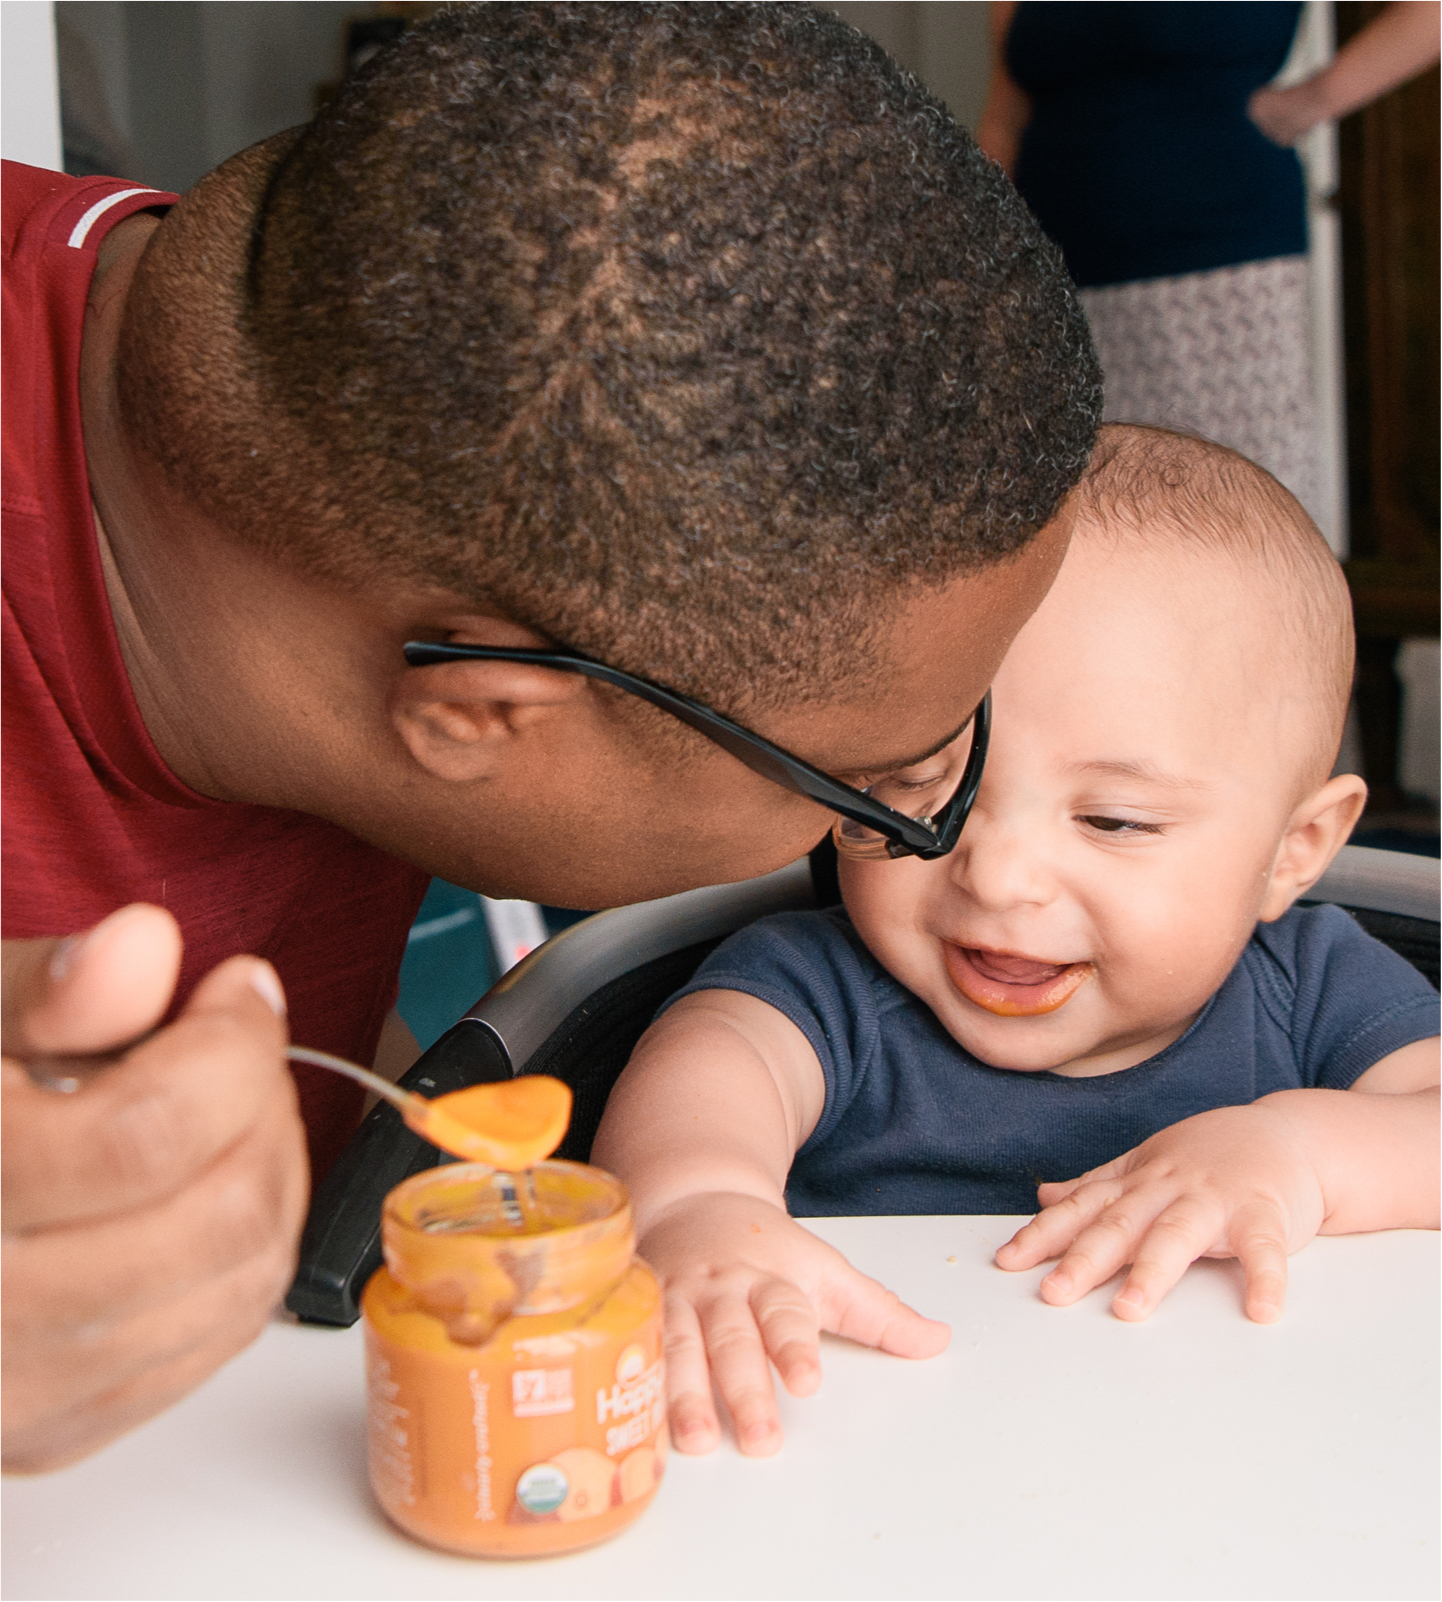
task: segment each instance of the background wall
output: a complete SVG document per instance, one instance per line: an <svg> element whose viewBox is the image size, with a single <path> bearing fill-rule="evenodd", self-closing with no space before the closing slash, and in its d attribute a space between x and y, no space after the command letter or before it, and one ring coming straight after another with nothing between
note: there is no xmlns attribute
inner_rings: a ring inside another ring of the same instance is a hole
<svg viewBox="0 0 1442 1602"><path fill-rule="evenodd" d="M905 3L901 0L834 0L828 7L857 29L870 34L895 59L921 79L945 103L957 119L973 130L977 126L985 99L990 70L990 46L986 5L973 0L951 3L946 0L923 0L919 3Z"/></svg>
<svg viewBox="0 0 1442 1602"><path fill-rule="evenodd" d="M61 0L55 7L63 57L88 56L115 130L133 157L132 176L159 187L183 191L226 157L271 134L307 120L315 111L317 85L340 77L345 21L368 9L345 0L211 0Z"/></svg>
<svg viewBox="0 0 1442 1602"><path fill-rule="evenodd" d="M339 77L345 21L382 8L346 0L61 0L54 8L65 44L90 54L115 130L134 156L136 178L181 190L233 151L305 119L314 111L316 85ZM874 37L898 60L924 80L963 122L974 128L984 102L990 61L985 4L978 0L841 0L830 8ZM7 5L34 7L36 0L7 0Z"/></svg>

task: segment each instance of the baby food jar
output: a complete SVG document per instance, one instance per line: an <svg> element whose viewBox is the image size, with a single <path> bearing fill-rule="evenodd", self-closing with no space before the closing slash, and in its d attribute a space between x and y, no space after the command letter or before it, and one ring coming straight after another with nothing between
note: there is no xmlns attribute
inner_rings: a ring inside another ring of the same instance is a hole
<svg viewBox="0 0 1442 1602"><path fill-rule="evenodd" d="M652 1272L635 1254L629 1198L620 1180L589 1166L551 1160L514 1176L477 1164L446 1166L414 1176L389 1193L381 1222L385 1262L363 1294L369 1398L369 1470L377 1499L396 1525L427 1543L468 1555L516 1557L564 1552L603 1540L633 1521L650 1502L660 1479L666 1439L660 1290Z"/></svg>

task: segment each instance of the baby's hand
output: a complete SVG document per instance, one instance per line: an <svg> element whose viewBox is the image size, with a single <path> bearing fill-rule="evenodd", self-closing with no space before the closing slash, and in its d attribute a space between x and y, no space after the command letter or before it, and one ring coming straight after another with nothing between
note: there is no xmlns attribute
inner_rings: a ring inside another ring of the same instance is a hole
<svg viewBox="0 0 1442 1602"><path fill-rule="evenodd" d="M713 1450L721 1437L712 1391L713 1379L731 1414L740 1451L749 1455L769 1455L779 1448L782 1438L770 1370L773 1362L788 1392L809 1396L820 1385L819 1330L825 1330L902 1357L923 1358L942 1352L951 1337L948 1326L922 1317L773 1205L743 1194L712 1193L689 1196L665 1209L648 1228L639 1249L661 1279L665 1295L666 1345L671 1436L678 1449L692 1454Z"/></svg>
<svg viewBox="0 0 1442 1602"><path fill-rule="evenodd" d="M1076 1179L1039 1187L1042 1211L995 1254L999 1266L1015 1272L1060 1255L1062 1262L1041 1282L1042 1299L1054 1305L1072 1304L1130 1262L1133 1268L1111 1305L1119 1319L1144 1320L1197 1257L1237 1257L1245 1273L1245 1312L1253 1321L1272 1322L1280 1316L1286 1287L1286 1257L1316 1235L1327 1214L1323 1188L1300 1129L1274 1102L1206 1111L1162 1131L1127 1154Z"/></svg>

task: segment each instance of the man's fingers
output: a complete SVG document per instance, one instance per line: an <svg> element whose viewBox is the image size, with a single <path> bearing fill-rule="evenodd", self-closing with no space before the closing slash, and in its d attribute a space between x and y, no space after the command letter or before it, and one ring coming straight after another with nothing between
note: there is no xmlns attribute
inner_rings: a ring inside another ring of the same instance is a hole
<svg viewBox="0 0 1442 1602"><path fill-rule="evenodd" d="M899 1297L878 1282L858 1272L840 1257L819 1296L823 1328L844 1338L903 1357L922 1359L937 1355L949 1344L950 1326L924 1317L901 1301Z"/></svg>
<svg viewBox="0 0 1442 1602"><path fill-rule="evenodd" d="M4 1235L6 1306L21 1315L31 1338L46 1342L65 1338L70 1330L85 1329L93 1340L102 1338L109 1327L173 1302L247 1264L256 1264L283 1288L302 1218L307 1190L302 1135L293 1107L278 1097L240 1141L233 1144L189 1184L154 1205L79 1223Z"/></svg>
<svg viewBox="0 0 1442 1602"><path fill-rule="evenodd" d="M697 1454L712 1451L720 1441L720 1428L713 1400L709 1366L699 1321L692 1302L678 1290L668 1290L665 1299L665 1345L669 1425L672 1444L682 1453Z"/></svg>
<svg viewBox="0 0 1442 1602"><path fill-rule="evenodd" d="M4 1389L4 1470L31 1474L56 1469L95 1450L180 1399L259 1334L285 1283L255 1264L244 1264L172 1306L151 1310L108 1330L101 1340L82 1329L64 1342L52 1342L46 1355L53 1365L64 1365L66 1406L56 1412L52 1369L38 1365L27 1369L7 1340Z"/></svg>
<svg viewBox="0 0 1442 1602"><path fill-rule="evenodd" d="M1275 1211L1256 1208L1234 1221L1232 1233L1233 1248L1244 1272L1244 1309L1248 1318L1260 1323L1270 1323L1280 1318L1285 1298L1288 1270L1286 1241Z"/></svg>
<svg viewBox="0 0 1442 1602"><path fill-rule="evenodd" d="M158 1206L102 1221L5 1236L4 1428L6 1467L28 1471L56 1467L95 1448L177 1399L255 1336L291 1277L307 1191L302 1134L292 1106L277 1098L251 1131L186 1189Z"/></svg>
<svg viewBox="0 0 1442 1602"><path fill-rule="evenodd" d="M55 1054L89 1055L120 1047L156 1025L170 1004L180 964L181 936L173 916L157 907L138 903L115 912L88 931L63 940L4 941L1 1034L6 1055L23 1058Z"/></svg>
<svg viewBox="0 0 1442 1602"><path fill-rule="evenodd" d="M714 1382L731 1415L737 1445L744 1455L770 1456L780 1448L782 1438L768 1358L750 1303L744 1295L733 1292L720 1293L697 1309Z"/></svg>
<svg viewBox="0 0 1442 1602"><path fill-rule="evenodd" d="M269 965L253 958L235 958L204 978L180 1019L66 1095L38 1087L11 1065L4 1084L3 1168L0 1172L5 1230L25 1230L115 1214L155 1202L182 1189L250 1128L270 1100L277 1097L294 1118L294 1091L283 1059L285 1028L275 1009L279 986Z"/></svg>
<svg viewBox="0 0 1442 1602"><path fill-rule="evenodd" d="M1218 1208L1195 1199L1177 1201L1157 1214L1136 1250L1132 1270L1111 1304L1117 1317L1127 1321L1139 1321L1148 1317L1168 1291L1173 1288L1193 1262L1204 1253L1216 1237L1220 1220Z"/></svg>

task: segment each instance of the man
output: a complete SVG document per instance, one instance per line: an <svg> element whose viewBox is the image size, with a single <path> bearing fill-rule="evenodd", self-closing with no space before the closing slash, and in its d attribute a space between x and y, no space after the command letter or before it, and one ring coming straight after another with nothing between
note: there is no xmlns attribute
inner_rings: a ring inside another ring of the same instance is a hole
<svg viewBox="0 0 1442 1602"><path fill-rule="evenodd" d="M7 805L5 1035L6 1464L35 1470L79 1457L180 1396L257 1334L290 1274L308 1174L282 1021L299 1042L369 1059L390 1003L406 929L431 873L495 895L604 906L764 872L800 854L829 826L824 773L857 787L951 742L969 721L1008 642L1047 589L1066 544L1062 500L1085 466L1100 402L1095 363L1064 272L999 173L881 51L824 14L793 6L500 5L446 12L377 58L309 125L237 156L180 202L21 171L7 185ZM774 783L775 761L722 729L728 749L595 671L597 660L696 699L811 765L810 795ZM295 1076L317 1172L344 1142L358 1111L346 1085ZM407 663L407 641L573 652L587 659L467 658ZM129 1048L97 1075L72 1058Z"/></svg>

